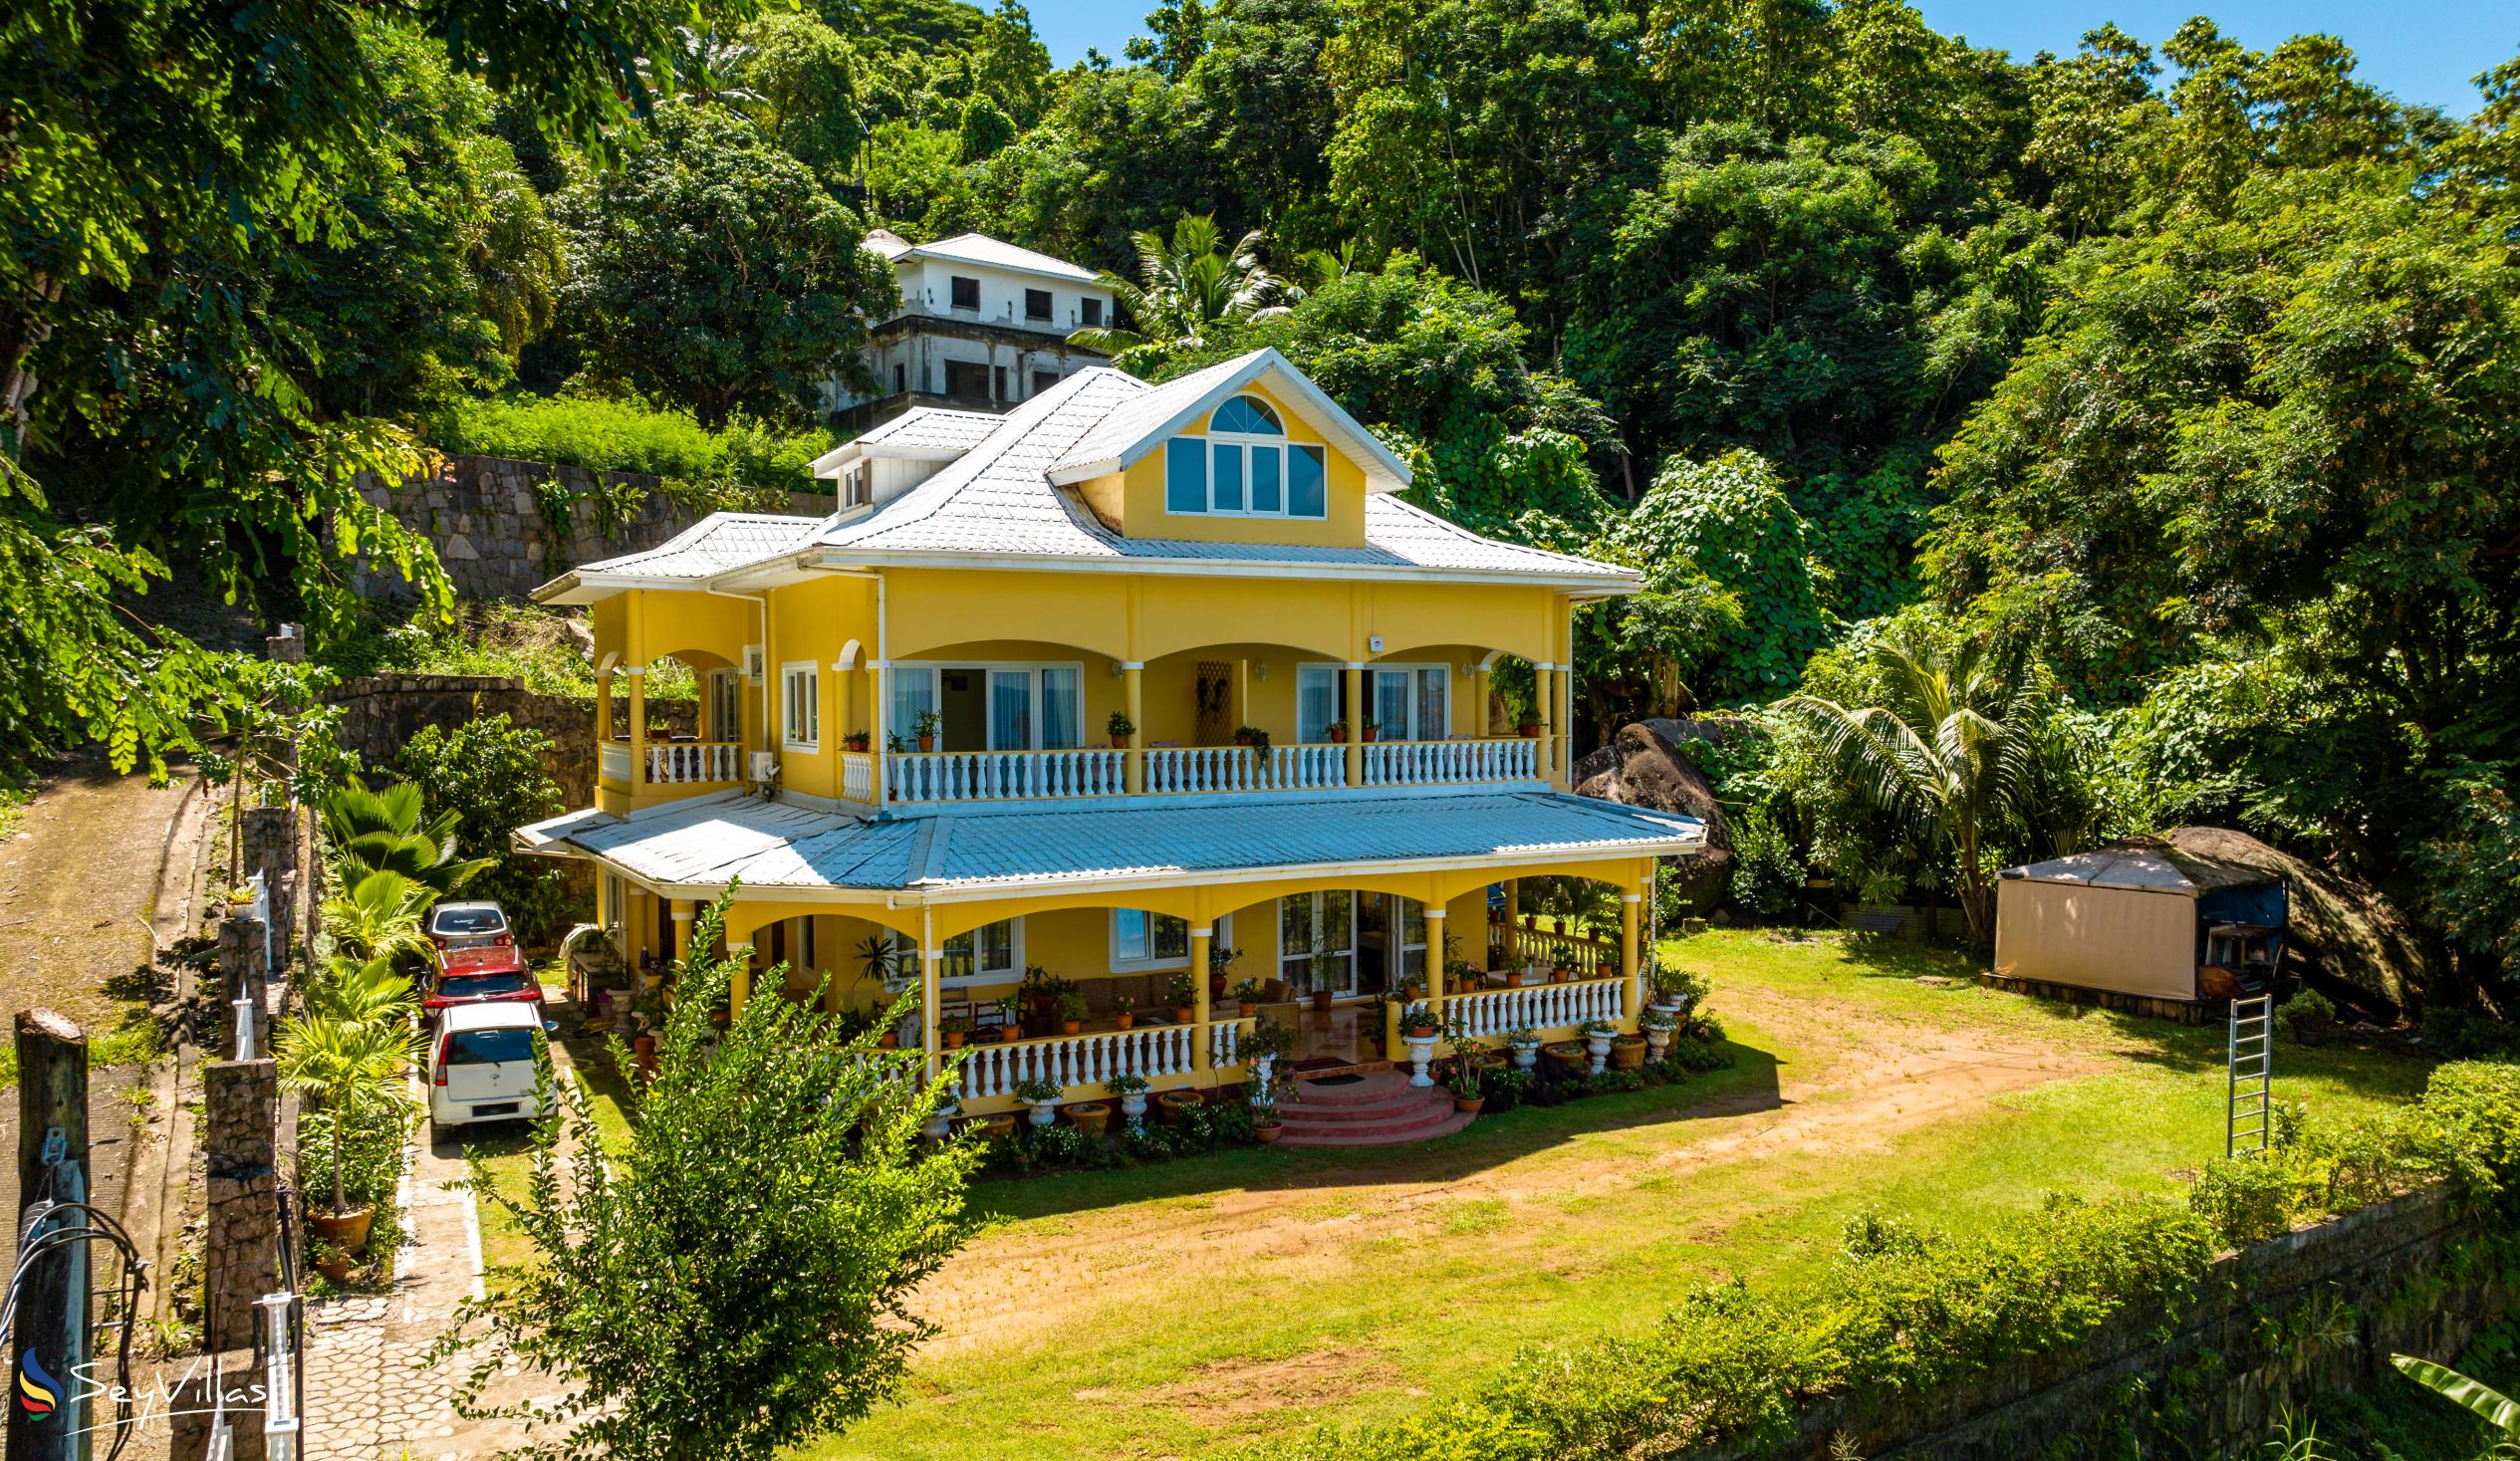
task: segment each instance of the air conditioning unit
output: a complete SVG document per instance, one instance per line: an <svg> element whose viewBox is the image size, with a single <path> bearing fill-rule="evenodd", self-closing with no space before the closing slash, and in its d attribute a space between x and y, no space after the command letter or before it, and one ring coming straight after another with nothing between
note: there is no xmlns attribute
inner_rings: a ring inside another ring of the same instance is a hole
<svg viewBox="0 0 2520 1461"><path fill-rule="evenodd" d="M742 652L742 671L748 683L758 684L762 682L765 671L765 646L758 644L746 644Z"/></svg>
<svg viewBox="0 0 2520 1461"><path fill-rule="evenodd" d="M749 769L749 780L755 784L767 786L777 782L780 775L780 761L777 753L762 751L750 752Z"/></svg>

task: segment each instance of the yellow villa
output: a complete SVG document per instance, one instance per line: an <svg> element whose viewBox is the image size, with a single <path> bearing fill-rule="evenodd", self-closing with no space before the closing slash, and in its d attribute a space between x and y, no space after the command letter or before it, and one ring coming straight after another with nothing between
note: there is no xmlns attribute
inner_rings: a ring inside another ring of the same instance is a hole
<svg viewBox="0 0 2520 1461"><path fill-rule="evenodd" d="M685 947L696 907L734 887L725 933L758 970L787 966L785 996L868 1010L916 990L899 1042L935 1053L958 1046L961 1107L975 1116L1010 1110L1045 1082L1070 1101L1104 1098L1107 1081L1134 1075L1158 1092L1240 1084L1254 1017L1294 1026L1298 1075L1399 1063L1422 1079L1425 1048L1400 1030L1400 1003L1419 998L1494 1045L1519 1031L1562 1040L1599 1021L1635 1033L1644 1004L1638 925L1656 858L1700 846L1700 824L1569 793L1572 612L1638 586L1623 568L1482 538L1403 502L1409 469L1274 351L1264 350L1158 386L1101 367L1056 382L1003 416L921 408L882 423L816 462L838 491L831 518L716 514L657 550L582 566L536 592L542 602L589 606L598 652L600 776L596 804L519 833L520 847L597 865L600 917L634 967L653 968ZM1618 938L1527 929L1515 915L1523 878L1587 878L1619 898ZM697 738L651 735L641 676L667 657L693 669L702 687ZM1508 658L1533 667L1537 726L1497 723L1490 676ZM734 1000L771 995L740 978Z"/></svg>

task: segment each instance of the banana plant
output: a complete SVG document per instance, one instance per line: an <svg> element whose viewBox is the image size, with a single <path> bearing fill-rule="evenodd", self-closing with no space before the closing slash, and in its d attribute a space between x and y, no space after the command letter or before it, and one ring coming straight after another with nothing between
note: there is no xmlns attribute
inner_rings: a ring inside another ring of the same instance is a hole
<svg viewBox="0 0 2520 1461"><path fill-rule="evenodd" d="M2472 1412L2503 1433L2506 1442L2520 1441L2520 1403L2468 1375L2440 1364L2403 1353L2392 1354L2392 1363L2404 1374Z"/></svg>

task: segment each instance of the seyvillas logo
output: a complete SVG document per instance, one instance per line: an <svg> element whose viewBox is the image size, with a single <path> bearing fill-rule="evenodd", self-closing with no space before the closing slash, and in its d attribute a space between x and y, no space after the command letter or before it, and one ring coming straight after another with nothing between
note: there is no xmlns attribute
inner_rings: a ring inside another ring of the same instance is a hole
<svg viewBox="0 0 2520 1461"><path fill-rule="evenodd" d="M34 1350L30 1348L23 1353L18 1374L18 1399L22 1409L31 1416L42 1417L52 1413L59 1401L59 1383L43 1369Z"/></svg>

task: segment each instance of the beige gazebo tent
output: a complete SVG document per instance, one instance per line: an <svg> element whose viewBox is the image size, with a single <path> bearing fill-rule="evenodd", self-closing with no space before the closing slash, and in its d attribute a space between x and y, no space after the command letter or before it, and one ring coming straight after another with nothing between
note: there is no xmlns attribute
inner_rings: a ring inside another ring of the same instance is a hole
<svg viewBox="0 0 2520 1461"><path fill-rule="evenodd" d="M2245 949L2252 964L2278 961L2287 900L2284 884L2260 868L2194 855L2160 840L2144 839L2004 870L1999 879L1994 975L2002 979L2099 991L2148 1000L2193 1003L2206 997L2198 982L2199 965L2229 949Z"/></svg>

